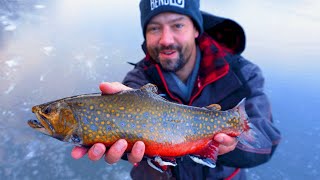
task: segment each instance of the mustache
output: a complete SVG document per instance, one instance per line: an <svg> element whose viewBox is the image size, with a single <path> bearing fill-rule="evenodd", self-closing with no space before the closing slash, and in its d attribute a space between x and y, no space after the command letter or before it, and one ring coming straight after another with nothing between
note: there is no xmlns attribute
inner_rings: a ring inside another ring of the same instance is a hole
<svg viewBox="0 0 320 180"><path fill-rule="evenodd" d="M165 50L175 50L180 51L181 49L182 48L178 45L169 45L167 46L159 46L156 48L157 52L159 52Z"/></svg>

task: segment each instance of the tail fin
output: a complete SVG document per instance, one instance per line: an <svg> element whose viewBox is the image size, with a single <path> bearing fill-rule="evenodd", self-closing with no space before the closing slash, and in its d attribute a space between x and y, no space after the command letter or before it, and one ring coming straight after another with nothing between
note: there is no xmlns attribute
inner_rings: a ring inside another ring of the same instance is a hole
<svg viewBox="0 0 320 180"><path fill-rule="evenodd" d="M236 111L240 114L241 119L243 127L243 132L238 138L239 141L238 146L239 146L245 149L252 149L250 150L259 149L263 149L270 146L270 142L266 136L253 124L251 123L249 118L245 110L245 98L239 102L237 106L233 108Z"/></svg>
<svg viewBox="0 0 320 180"><path fill-rule="evenodd" d="M246 98L242 99L233 109L235 111L239 113L244 132L246 132L250 130L250 126L248 120L248 116L245 109L245 102Z"/></svg>

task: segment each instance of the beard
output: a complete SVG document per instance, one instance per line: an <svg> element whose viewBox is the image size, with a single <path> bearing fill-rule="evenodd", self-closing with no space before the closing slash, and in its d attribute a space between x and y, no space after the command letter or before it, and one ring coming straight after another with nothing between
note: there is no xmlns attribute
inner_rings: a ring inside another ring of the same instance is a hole
<svg viewBox="0 0 320 180"><path fill-rule="evenodd" d="M158 63L160 64L163 70L170 72L176 72L182 69L188 61L183 52L187 52L185 51L183 51L181 46L177 45L171 45L167 46L159 46L152 48L148 48L149 53L150 51L150 56ZM170 58L160 59L160 57L159 55L161 51L163 51L166 50L174 51L179 54L177 58Z"/></svg>

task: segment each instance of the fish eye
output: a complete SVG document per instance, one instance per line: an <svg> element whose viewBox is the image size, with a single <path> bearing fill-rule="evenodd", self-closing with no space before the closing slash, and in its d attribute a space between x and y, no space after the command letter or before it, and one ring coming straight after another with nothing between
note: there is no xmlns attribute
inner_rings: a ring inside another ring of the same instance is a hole
<svg viewBox="0 0 320 180"><path fill-rule="evenodd" d="M51 107L49 106L47 106L43 111L43 113L48 114L52 111Z"/></svg>

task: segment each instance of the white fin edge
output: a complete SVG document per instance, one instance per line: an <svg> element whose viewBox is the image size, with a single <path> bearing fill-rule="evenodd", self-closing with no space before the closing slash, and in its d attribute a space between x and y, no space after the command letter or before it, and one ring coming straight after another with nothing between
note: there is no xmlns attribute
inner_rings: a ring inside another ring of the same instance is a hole
<svg viewBox="0 0 320 180"><path fill-rule="evenodd" d="M209 162L207 162L202 159L195 156L193 156L189 155L189 156L194 162L207 166L211 168L215 168L216 166L217 165Z"/></svg>
<svg viewBox="0 0 320 180"><path fill-rule="evenodd" d="M151 158L150 160L148 157L147 162L149 165L150 166L156 170L162 173L165 172L156 166L151 162Z"/></svg>
<svg viewBox="0 0 320 180"><path fill-rule="evenodd" d="M160 158L162 157L157 156L154 158L154 162L155 160L158 164L159 163L160 166L176 166L177 165L175 162L175 164L171 162L164 161Z"/></svg>

